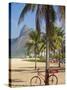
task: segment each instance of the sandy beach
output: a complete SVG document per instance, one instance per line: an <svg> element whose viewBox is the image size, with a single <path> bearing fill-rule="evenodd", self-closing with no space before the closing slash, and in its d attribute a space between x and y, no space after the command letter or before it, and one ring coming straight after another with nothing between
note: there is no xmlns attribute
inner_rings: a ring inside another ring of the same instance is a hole
<svg viewBox="0 0 67 90"><path fill-rule="evenodd" d="M26 61L26 59L24 62L24 59L20 59L14 58L15 59L11 59L11 78L12 84L11 82L12 87L26 86L30 86L30 80L33 76L37 75L37 74L34 67L35 63L35 62ZM55 74L58 78L58 84L64 84L65 82L65 70L63 69L62 71L62 69L60 70L59 68L59 72ZM37 67L39 67L41 72L42 72L43 75L45 75L45 63L43 62L37 62ZM50 66L55 67L55 68L58 67L58 64L50 64ZM45 85L43 81L42 80L42 84L40 85ZM63 68L63 66L61 67Z"/></svg>

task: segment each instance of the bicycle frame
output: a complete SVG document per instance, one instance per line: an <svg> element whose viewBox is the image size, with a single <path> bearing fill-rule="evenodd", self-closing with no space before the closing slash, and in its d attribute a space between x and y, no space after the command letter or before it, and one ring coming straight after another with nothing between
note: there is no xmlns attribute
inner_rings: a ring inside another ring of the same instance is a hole
<svg viewBox="0 0 67 90"><path fill-rule="evenodd" d="M45 74L43 75L39 70L38 68L36 72L37 74L37 75L32 77L30 81L30 84L33 85L34 85L33 82L36 84L37 83L35 83L38 79L39 81L38 85L41 85L41 80L43 80L45 84ZM58 79L56 75L54 74L58 71L56 70L50 70L49 73L49 77L48 78L51 85L53 84L57 84L58 83ZM35 82L35 80L36 80L36 81ZM55 80L55 81L54 82L54 80Z"/></svg>
<svg viewBox="0 0 67 90"><path fill-rule="evenodd" d="M38 76L44 81L45 81L45 76L39 72L37 75Z"/></svg>
<svg viewBox="0 0 67 90"><path fill-rule="evenodd" d="M45 75L41 74L38 68L37 71L37 76L43 80L44 82L45 80ZM58 70L54 70L56 69L52 70L49 70L49 75L50 73L49 78L51 75L55 75L55 73L58 73Z"/></svg>

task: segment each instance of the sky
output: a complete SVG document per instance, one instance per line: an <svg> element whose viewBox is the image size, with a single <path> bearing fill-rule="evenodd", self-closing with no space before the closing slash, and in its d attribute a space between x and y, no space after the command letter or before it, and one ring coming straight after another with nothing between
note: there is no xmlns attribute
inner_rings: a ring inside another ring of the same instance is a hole
<svg viewBox="0 0 67 90"><path fill-rule="evenodd" d="M11 3L11 38L15 38L18 37L21 31L21 28L25 25L26 25L31 28L35 29L35 12L33 13L29 12L31 13L26 14L26 15L23 22L19 25L18 24L19 17L21 13L21 12L23 9L25 5L26 4L16 3Z"/></svg>
<svg viewBox="0 0 67 90"><path fill-rule="evenodd" d="M21 13L21 12L23 9L25 5L23 2L23 4L21 3L11 3L11 30L8 31L12 34L11 35L12 40L13 38L17 38L19 35L24 25L26 25L30 28L36 29L35 28L35 16L36 12L30 13L32 12L30 12L26 14L23 22L19 25L18 24L19 17ZM60 26L60 21L58 19L57 22L58 26ZM55 7L56 12L57 11L57 7ZM9 21L10 21L10 20L9 19Z"/></svg>

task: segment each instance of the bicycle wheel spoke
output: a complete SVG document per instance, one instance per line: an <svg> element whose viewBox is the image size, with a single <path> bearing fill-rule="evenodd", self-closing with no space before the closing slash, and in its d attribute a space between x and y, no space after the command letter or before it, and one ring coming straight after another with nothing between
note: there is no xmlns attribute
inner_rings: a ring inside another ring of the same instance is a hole
<svg viewBox="0 0 67 90"><path fill-rule="evenodd" d="M49 76L49 84L51 85L53 85L57 84L57 77L53 75Z"/></svg>
<svg viewBox="0 0 67 90"><path fill-rule="evenodd" d="M39 77L35 76L30 80L30 85L34 86L41 85L41 81Z"/></svg>

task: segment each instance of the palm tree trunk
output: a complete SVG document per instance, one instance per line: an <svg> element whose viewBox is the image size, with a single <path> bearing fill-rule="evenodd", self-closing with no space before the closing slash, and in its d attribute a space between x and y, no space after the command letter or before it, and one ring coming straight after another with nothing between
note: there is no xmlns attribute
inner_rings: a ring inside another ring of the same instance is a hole
<svg viewBox="0 0 67 90"><path fill-rule="evenodd" d="M35 71L37 66L36 54L36 44L34 49L35 59Z"/></svg>
<svg viewBox="0 0 67 90"><path fill-rule="evenodd" d="M37 64L36 59L36 53L35 56L35 71L36 69L36 62Z"/></svg>
<svg viewBox="0 0 67 90"><path fill-rule="evenodd" d="M55 48L54 50L54 59L56 54L55 52Z"/></svg>
<svg viewBox="0 0 67 90"><path fill-rule="evenodd" d="M45 85L49 85L49 77L48 79L49 75L49 30L51 29L50 26L51 28L50 24L51 26L50 18L50 13L49 15L50 8L51 7L47 6L46 13L46 65L45 78Z"/></svg>
<svg viewBox="0 0 67 90"><path fill-rule="evenodd" d="M59 51L59 68L60 66L60 49Z"/></svg>
<svg viewBox="0 0 67 90"><path fill-rule="evenodd" d="M49 75L49 41L47 36L46 47L46 65L45 78L45 85L49 85L49 77L48 79Z"/></svg>

